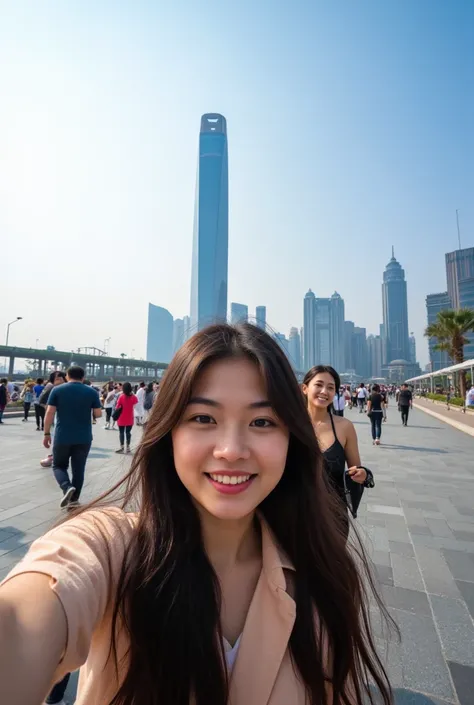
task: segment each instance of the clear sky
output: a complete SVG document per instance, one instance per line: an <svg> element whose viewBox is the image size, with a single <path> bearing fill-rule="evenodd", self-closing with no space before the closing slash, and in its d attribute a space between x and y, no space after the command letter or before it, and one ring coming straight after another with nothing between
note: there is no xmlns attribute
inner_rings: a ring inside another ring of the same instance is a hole
<svg viewBox="0 0 474 705"><path fill-rule="evenodd" d="M266 306L268 322L280 332L303 323L303 296L310 287L319 296L330 296L336 288L346 301L346 317L375 334L382 317L381 280L392 246L407 275L410 330L415 331L422 364L428 360L423 335L426 294L445 290L444 253L457 248L455 209L459 209L463 246L474 246L474 3L470 0L285 0L152 0L0 0L0 243L3 265L0 277L0 332L17 314L25 319L11 328L10 343L64 349L102 344L111 335L111 352L145 356L147 302L167 307L176 318L189 313L192 231L200 114L220 111L228 120L230 193L229 301Z"/></svg>

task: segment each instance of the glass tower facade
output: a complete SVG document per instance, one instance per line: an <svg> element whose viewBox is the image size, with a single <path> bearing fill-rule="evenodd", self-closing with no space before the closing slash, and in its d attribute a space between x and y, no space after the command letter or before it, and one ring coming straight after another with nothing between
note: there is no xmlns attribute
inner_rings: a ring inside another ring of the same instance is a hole
<svg viewBox="0 0 474 705"><path fill-rule="evenodd" d="M167 309L149 303L148 312L147 345L147 360L159 362L170 363L173 352L173 338L174 330L173 317Z"/></svg>
<svg viewBox="0 0 474 705"><path fill-rule="evenodd" d="M199 152L197 176L191 280L191 328L197 330L215 322L226 320L227 309L228 257L228 156L226 120L221 114L210 114L202 115L199 142Z"/></svg>
<svg viewBox="0 0 474 705"><path fill-rule="evenodd" d="M330 334L331 356L331 364L339 373L344 372L346 368L344 334L345 310L344 300L336 291L332 296L330 302Z"/></svg>
<svg viewBox="0 0 474 705"><path fill-rule="evenodd" d="M231 305L231 324L245 323L248 322L248 306L243 304L232 302Z"/></svg>
<svg viewBox="0 0 474 705"><path fill-rule="evenodd" d="M383 321L386 347L384 363L389 363L394 360L403 360L408 361L410 357L407 300L407 287L404 270L395 258L392 249L392 257L383 274L382 294L383 306Z"/></svg>
<svg viewBox="0 0 474 705"><path fill-rule="evenodd" d="M462 294L460 285L463 280L474 279L474 247L461 249L445 254L447 282L447 287L452 306L456 310L463 307L472 307L474 303L472 300L470 306L462 303L461 298ZM463 297L465 301L465 293Z"/></svg>
<svg viewBox="0 0 474 705"><path fill-rule="evenodd" d="M257 306L256 309L256 325L260 328L264 330L266 329L266 306Z"/></svg>
<svg viewBox="0 0 474 705"><path fill-rule="evenodd" d="M426 299L427 319L428 326L437 321L437 316L438 312L451 309L451 301L448 292L442 292L433 294L427 295ZM452 363L447 351L440 351L434 349L438 339L433 337L428 340L429 348L429 352L431 371L435 371L446 368Z"/></svg>
<svg viewBox="0 0 474 705"><path fill-rule="evenodd" d="M316 300L315 295L310 288L305 296L304 301L304 355L303 353L305 371L307 371L316 364Z"/></svg>

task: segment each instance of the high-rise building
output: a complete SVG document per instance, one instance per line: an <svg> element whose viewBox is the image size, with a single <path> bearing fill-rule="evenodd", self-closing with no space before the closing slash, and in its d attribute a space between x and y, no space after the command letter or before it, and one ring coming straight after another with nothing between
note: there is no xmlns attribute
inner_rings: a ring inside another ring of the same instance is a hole
<svg viewBox="0 0 474 705"><path fill-rule="evenodd" d="M179 318L174 320L173 325L173 337L172 350L173 356L177 350L181 347L184 342L184 320Z"/></svg>
<svg viewBox="0 0 474 705"><path fill-rule="evenodd" d="M356 374L362 377L366 377L369 373L369 366L366 330L365 328L355 326L352 336L352 355Z"/></svg>
<svg viewBox="0 0 474 705"><path fill-rule="evenodd" d="M331 348L330 331L331 309L331 299L327 298L316 298L316 322L315 326L316 334L316 364L320 364L327 365L331 364Z"/></svg>
<svg viewBox="0 0 474 705"><path fill-rule="evenodd" d="M301 352L301 340L300 335L296 327L291 327L289 335L288 348L289 358L291 363L295 370L299 371L302 369Z"/></svg>
<svg viewBox="0 0 474 705"><path fill-rule="evenodd" d="M389 363L394 360L409 360L409 344L407 298L407 287L404 270L396 259L392 247L392 257L387 266L383 275L382 293L383 307L383 320L386 343L386 358L384 362Z"/></svg>
<svg viewBox="0 0 474 705"><path fill-rule="evenodd" d="M450 298L452 308L456 310L463 307L461 303L461 294L460 285L463 280L474 279L474 247L461 249L445 254L446 267L447 285L448 294ZM469 307L474 307L474 299L471 303Z"/></svg>
<svg viewBox="0 0 474 705"><path fill-rule="evenodd" d="M289 344L288 346L289 341L283 333L276 332L273 337L278 343L285 353L288 358L289 356Z"/></svg>
<svg viewBox="0 0 474 705"><path fill-rule="evenodd" d="M148 314L147 343L147 361L170 363L173 351L173 317L167 309L149 303Z"/></svg>
<svg viewBox="0 0 474 705"><path fill-rule="evenodd" d="M464 279L459 282L459 298L460 308L467 308L474 309L474 277ZM464 346L464 359L474 359L474 332L466 334L470 342Z"/></svg>
<svg viewBox="0 0 474 705"><path fill-rule="evenodd" d="M257 306L256 309L256 325L260 328L264 330L266 330L266 306Z"/></svg>
<svg viewBox="0 0 474 705"><path fill-rule="evenodd" d="M221 114L204 114L201 119L194 227L191 282L191 328L197 330L217 321L225 321L227 313L228 249L228 155L226 121Z"/></svg>
<svg viewBox="0 0 474 705"><path fill-rule="evenodd" d="M243 304L232 302L231 305L231 314L230 316L231 320L231 324L236 324L241 323L248 322L248 306Z"/></svg>
<svg viewBox="0 0 474 705"><path fill-rule="evenodd" d="M184 316L183 319L183 340L184 342L188 340L191 336L191 320L189 316Z"/></svg>
<svg viewBox="0 0 474 705"><path fill-rule="evenodd" d="M372 378L378 378L382 377L382 367L383 361L382 354L383 352L382 339L380 335L369 335L367 338L368 362L368 375Z"/></svg>
<svg viewBox="0 0 474 705"><path fill-rule="evenodd" d="M310 289L305 296L304 301L304 365L305 371L307 371L316 364L316 299L314 294L311 289Z"/></svg>
<svg viewBox="0 0 474 705"><path fill-rule="evenodd" d="M339 372L344 372L346 367L345 358L344 324L345 320L345 309L344 300L336 291L331 297L330 302L330 353L331 365Z"/></svg>
<svg viewBox="0 0 474 705"><path fill-rule="evenodd" d="M355 371L355 364L353 354L353 344L352 344L355 326L355 324L351 321L344 321L344 337L345 359L345 372Z"/></svg>
<svg viewBox="0 0 474 705"><path fill-rule="evenodd" d="M451 309L451 301L447 291L439 293L426 295L427 322L428 326L437 321L437 316L438 312ZM429 354L431 366L431 371L435 371L446 368L451 364L449 354L445 351L434 350L437 340L435 337L429 339L428 343L429 347Z"/></svg>
<svg viewBox="0 0 474 705"><path fill-rule="evenodd" d="M409 348L410 354L408 362L413 363L413 364L417 362L416 357L416 340L413 332L410 333L409 342Z"/></svg>

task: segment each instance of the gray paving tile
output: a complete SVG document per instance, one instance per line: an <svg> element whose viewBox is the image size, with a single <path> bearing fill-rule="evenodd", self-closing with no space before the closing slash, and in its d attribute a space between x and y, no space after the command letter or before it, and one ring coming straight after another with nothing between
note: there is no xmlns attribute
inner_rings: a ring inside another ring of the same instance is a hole
<svg viewBox="0 0 474 705"><path fill-rule="evenodd" d="M394 541L389 541L389 547L391 553L395 553L402 556L409 557L414 557L414 550L412 544L410 543Z"/></svg>
<svg viewBox="0 0 474 705"><path fill-rule="evenodd" d="M425 521L432 535L435 536L449 538L455 538L453 533L444 519L438 519L426 518Z"/></svg>
<svg viewBox="0 0 474 705"><path fill-rule="evenodd" d="M417 562L414 558L409 558L395 554L391 555L394 584L398 587L402 587L414 590L424 591L424 586Z"/></svg>
<svg viewBox="0 0 474 705"><path fill-rule="evenodd" d="M382 594L385 602L389 607L431 617L431 608L429 604L428 598L425 592L416 591L394 586L382 585Z"/></svg>
<svg viewBox="0 0 474 705"><path fill-rule="evenodd" d="M383 565L379 565L375 564L374 566L377 579L383 585L393 586L393 575L392 568Z"/></svg>
<svg viewBox="0 0 474 705"><path fill-rule="evenodd" d="M431 601L433 610L441 637L442 646L448 660L468 666L474 666L474 626L464 601L444 597L432 596Z"/></svg>
<svg viewBox="0 0 474 705"><path fill-rule="evenodd" d="M399 516L403 516L403 509L398 506L380 505L370 504L367 507L368 512L371 513L385 514Z"/></svg>
<svg viewBox="0 0 474 705"><path fill-rule="evenodd" d="M461 597L453 576L441 552L441 551L422 546L417 546L416 553L416 557L428 592L433 594L455 598Z"/></svg>
<svg viewBox="0 0 474 705"><path fill-rule="evenodd" d="M450 550L448 549L443 549L442 553L453 576L457 580L461 580L474 582L474 557L472 557L468 554Z"/></svg>
<svg viewBox="0 0 474 705"><path fill-rule="evenodd" d="M462 581L456 581L456 584L465 602L470 613L472 618L474 619L474 583L470 582Z"/></svg>
<svg viewBox="0 0 474 705"><path fill-rule="evenodd" d="M460 705L472 705L473 701L474 685L474 668L448 661L449 668L454 684Z"/></svg>
<svg viewBox="0 0 474 705"><path fill-rule="evenodd" d="M474 528L473 526L473 531L467 531L463 530L459 531L457 530L453 530L454 537L457 539L464 541L474 542Z"/></svg>
<svg viewBox="0 0 474 705"><path fill-rule="evenodd" d="M425 693L452 700L453 694L450 677L435 627L431 618L411 613L401 610L395 610L395 617L402 634L401 647L405 687Z"/></svg>

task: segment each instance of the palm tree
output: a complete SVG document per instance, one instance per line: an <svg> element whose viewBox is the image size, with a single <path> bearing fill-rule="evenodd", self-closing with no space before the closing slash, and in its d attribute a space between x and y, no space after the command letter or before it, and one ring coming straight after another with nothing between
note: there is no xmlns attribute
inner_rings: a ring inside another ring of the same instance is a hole
<svg viewBox="0 0 474 705"><path fill-rule="evenodd" d="M470 332L474 332L474 310L467 308L456 310L444 310L437 313L437 320L426 328L425 332L425 336L430 338L434 337L438 340L433 349L447 351L453 362L457 364L464 362L464 346L471 342L465 335ZM463 369L460 373L460 388L461 394L464 398L466 391L466 385L465 372Z"/></svg>

